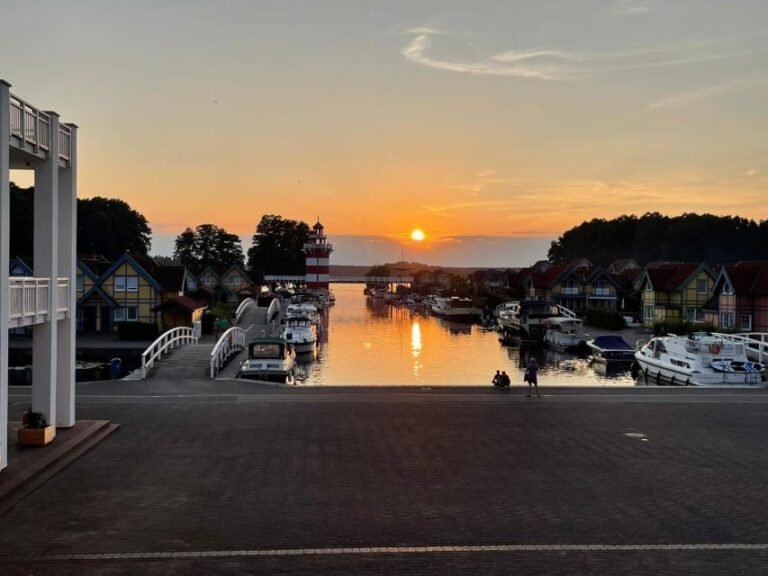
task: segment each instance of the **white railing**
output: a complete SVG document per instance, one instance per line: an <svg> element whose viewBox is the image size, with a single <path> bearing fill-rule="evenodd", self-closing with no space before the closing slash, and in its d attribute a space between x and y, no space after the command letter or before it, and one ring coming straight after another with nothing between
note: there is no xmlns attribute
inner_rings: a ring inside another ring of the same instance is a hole
<svg viewBox="0 0 768 576"><path fill-rule="evenodd" d="M49 312L50 286L50 278L10 277L10 297L9 320L12 326L30 325L47 321Z"/></svg>
<svg viewBox="0 0 768 576"><path fill-rule="evenodd" d="M69 301L70 295L69 282L69 278L58 278L57 285L57 313L66 314L69 310Z"/></svg>
<svg viewBox="0 0 768 576"><path fill-rule="evenodd" d="M51 138L51 122L49 114L38 109L12 94L10 99L11 135L21 141L24 146L29 145L46 152L50 150ZM59 159L69 161L71 153L71 127L64 125L59 126Z"/></svg>
<svg viewBox="0 0 768 576"><path fill-rule="evenodd" d="M757 361L762 363L768 360L768 333L752 332L746 332L729 335L730 337L745 344L745 350L750 360Z"/></svg>
<svg viewBox="0 0 768 576"><path fill-rule="evenodd" d="M218 373L227 363L230 360L233 353L244 350L246 346L246 333L242 328L236 327L231 327L222 334L211 352L210 367L210 377L215 378Z"/></svg>
<svg viewBox="0 0 768 576"><path fill-rule="evenodd" d="M148 372L153 366L155 360L161 358L163 353L168 350L172 350L184 345L197 343L199 338L194 329L189 327L179 327L168 330L164 333L153 342L142 354L142 378L146 378Z"/></svg>
<svg viewBox="0 0 768 576"><path fill-rule="evenodd" d="M254 299L250 298L246 298L243 302L241 302L237 309L235 319L235 324L239 323L242 315L248 307L252 306L257 307L258 305Z"/></svg>
<svg viewBox="0 0 768 576"><path fill-rule="evenodd" d="M282 310L282 306L279 298L274 298L270 304L268 308L266 319L267 323L274 323L280 320L280 315Z"/></svg>

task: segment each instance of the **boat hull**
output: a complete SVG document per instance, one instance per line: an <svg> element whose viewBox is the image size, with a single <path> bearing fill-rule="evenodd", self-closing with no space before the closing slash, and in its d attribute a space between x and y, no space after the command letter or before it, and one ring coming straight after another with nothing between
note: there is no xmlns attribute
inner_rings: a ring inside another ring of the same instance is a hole
<svg viewBox="0 0 768 576"><path fill-rule="evenodd" d="M762 374L757 372L732 372L714 371L705 373L692 371L650 358L638 352L635 357L641 372L637 378L647 383L661 383L707 387L737 386L746 387L758 387L765 386Z"/></svg>

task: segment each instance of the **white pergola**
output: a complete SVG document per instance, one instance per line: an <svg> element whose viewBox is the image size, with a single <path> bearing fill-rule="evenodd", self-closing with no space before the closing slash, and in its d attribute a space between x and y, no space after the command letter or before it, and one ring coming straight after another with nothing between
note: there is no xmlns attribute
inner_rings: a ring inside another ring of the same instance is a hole
<svg viewBox="0 0 768 576"><path fill-rule="evenodd" d="M10 92L11 85L0 78L0 471L8 465L8 350L9 328L31 325L33 336L32 410L41 413L55 429L75 425L75 314L76 250L76 207L77 185L76 138L77 125L60 123L58 113L41 111ZM34 204L34 239L33 258L34 278L9 277L10 169L34 170L35 181Z"/></svg>

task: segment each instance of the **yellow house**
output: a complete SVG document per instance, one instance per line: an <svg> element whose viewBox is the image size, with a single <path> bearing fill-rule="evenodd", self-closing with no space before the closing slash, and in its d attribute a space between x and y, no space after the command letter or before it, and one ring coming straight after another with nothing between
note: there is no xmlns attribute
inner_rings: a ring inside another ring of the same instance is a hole
<svg viewBox="0 0 768 576"><path fill-rule="evenodd" d="M705 322L704 307L710 297L714 286L715 273L706 263L681 263L679 264L663 264L645 269L640 285L644 326L651 327L657 322L678 321Z"/></svg>

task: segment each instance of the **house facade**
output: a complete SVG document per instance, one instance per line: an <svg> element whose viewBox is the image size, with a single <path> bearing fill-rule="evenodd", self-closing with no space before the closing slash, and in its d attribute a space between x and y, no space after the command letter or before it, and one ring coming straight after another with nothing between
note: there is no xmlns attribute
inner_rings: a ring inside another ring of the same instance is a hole
<svg viewBox="0 0 768 576"><path fill-rule="evenodd" d="M711 267L705 263L682 263L668 264L664 263L645 268L640 284L643 324L650 328L656 323L671 321L705 322L704 310L711 296L714 285L715 274Z"/></svg>
<svg viewBox="0 0 768 576"><path fill-rule="evenodd" d="M724 266L720 271L714 283L713 295L705 311L705 319L714 325L724 329L742 332L768 332L768 262L740 262L732 266Z"/></svg>

